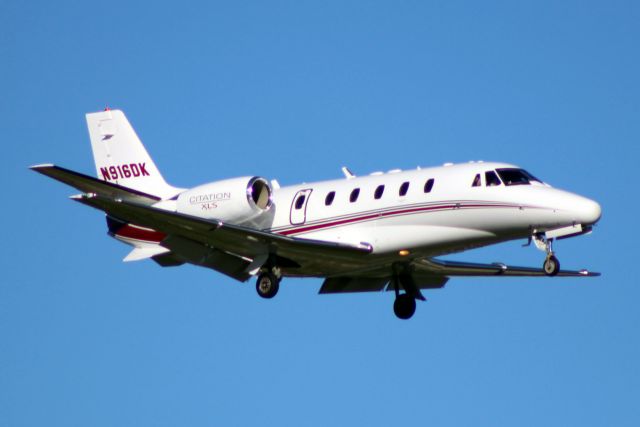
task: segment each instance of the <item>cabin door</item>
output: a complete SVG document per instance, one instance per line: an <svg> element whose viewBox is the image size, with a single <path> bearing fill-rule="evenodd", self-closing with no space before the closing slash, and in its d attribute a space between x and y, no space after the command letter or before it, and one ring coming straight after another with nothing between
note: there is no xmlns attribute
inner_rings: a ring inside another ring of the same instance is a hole
<svg viewBox="0 0 640 427"><path fill-rule="evenodd" d="M305 189L297 192L294 197L292 203L290 213L290 223L293 225L300 225L305 223L306 219L306 212L307 206L310 196L312 189Z"/></svg>

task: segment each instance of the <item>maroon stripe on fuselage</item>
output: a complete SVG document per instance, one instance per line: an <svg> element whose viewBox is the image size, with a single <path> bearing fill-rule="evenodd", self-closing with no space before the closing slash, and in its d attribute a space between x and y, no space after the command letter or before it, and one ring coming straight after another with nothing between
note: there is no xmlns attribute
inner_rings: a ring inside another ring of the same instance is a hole
<svg viewBox="0 0 640 427"><path fill-rule="evenodd" d="M447 201L411 204L402 206L393 206L382 208L346 214L342 215L307 221L301 227L308 227L348 219L360 218L364 216L368 216L372 215L381 216L381 214L394 213L400 209L404 211L411 209L419 209L435 207L436 209L445 209L453 207L458 208L463 208L466 206L472 206L489 207L493 206L504 207L516 207L516 205L500 202L480 202L476 200L447 200ZM269 231L278 233L298 228L301 226L287 225L273 228ZM518 207L531 208L541 208L537 206L525 205L517 205Z"/></svg>
<svg viewBox="0 0 640 427"><path fill-rule="evenodd" d="M414 214L424 212L446 210L452 209L501 208L519 208L519 205L503 204L469 204L453 203L441 205L417 207L413 208L390 211L382 211L371 213L365 215L352 217L324 223L298 227L286 230L277 231L278 234L285 235L289 235L308 232L328 228L359 222L364 222L375 219Z"/></svg>
<svg viewBox="0 0 640 427"><path fill-rule="evenodd" d="M128 224L120 228L115 234L115 236L146 241L153 242L157 243L165 239L166 234L153 230L137 228Z"/></svg>

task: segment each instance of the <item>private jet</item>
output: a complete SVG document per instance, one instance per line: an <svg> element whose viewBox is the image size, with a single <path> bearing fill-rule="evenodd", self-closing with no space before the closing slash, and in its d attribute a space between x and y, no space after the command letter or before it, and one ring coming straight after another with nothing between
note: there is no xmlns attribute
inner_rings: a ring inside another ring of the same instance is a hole
<svg viewBox="0 0 640 427"><path fill-rule="evenodd" d="M74 187L81 192L70 199L105 212L109 236L134 247L123 261L150 259L165 267L187 263L209 268L242 282L255 276L257 294L266 299L275 297L283 277L312 277L324 279L319 294L385 291L394 291L394 314L401 319L409 319L416 312L416 300L425 300L422 290L442 288L452 276L536 276L592 277L600 274L583 270L562 270L553 248L554 241L590 233L601 216L601 206L593 200L551 186L518 166L495 162L474 162L408 170L394 170L357 176L343 167L344 178L287 186L255 175L215 181L187 189L171 186L166 182L122 111L108 109L86 115L97 178L51 164L32 165L32 170ZM517 239L525 239L546 254L541 268L520 267L497 263L486 264L444 260L442 256Z"/></svg>

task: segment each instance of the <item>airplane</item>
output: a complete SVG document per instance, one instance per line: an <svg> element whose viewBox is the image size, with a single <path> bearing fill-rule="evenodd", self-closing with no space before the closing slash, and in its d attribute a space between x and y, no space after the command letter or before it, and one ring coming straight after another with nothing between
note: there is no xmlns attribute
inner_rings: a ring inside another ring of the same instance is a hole
<svg viewBox="0 0 640 427"><path fill-rule="evenodd" d="M394 314L402 320L414 316L417 300L425 300L422 290L442 288L452 276L535 276L593 277L601 274L584 270L562 270L553 248L553 241L590 233L602 215L599 203L585 197L552 187L523 169L512 164L480 161L403 171L376 172L359 177L343 167L344 178L287 186L254 175L216 181L190 188L177 188L166 182L122 111L108 109L86 115L97 178L51 164L32 165L33 170L82 191L70 199L105 212L109 236L134 247L123 261L150 259L164 267L181 265L187 263L209 268L242 282L255 276L257 294L266 299L276 296L282 277L307 277L324 278L319 294L394 291ZM502 263L485 264L443 260L442 256L517 239L526 239L546 254L542 268L509 266Z"/></svg>

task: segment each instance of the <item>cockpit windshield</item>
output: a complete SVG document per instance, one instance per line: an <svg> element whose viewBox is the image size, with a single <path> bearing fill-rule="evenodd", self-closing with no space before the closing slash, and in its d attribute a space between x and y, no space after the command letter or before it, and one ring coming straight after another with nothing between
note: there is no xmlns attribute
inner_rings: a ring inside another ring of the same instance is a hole
<svg viewBox="0 0 640 427"><path fill-rule="evenodd" d="M501 168L496 170L502 181L506 186L518 185L528 185L532 182L542 183L542 182L526 171L522 169L512 168Z"/></svg>

